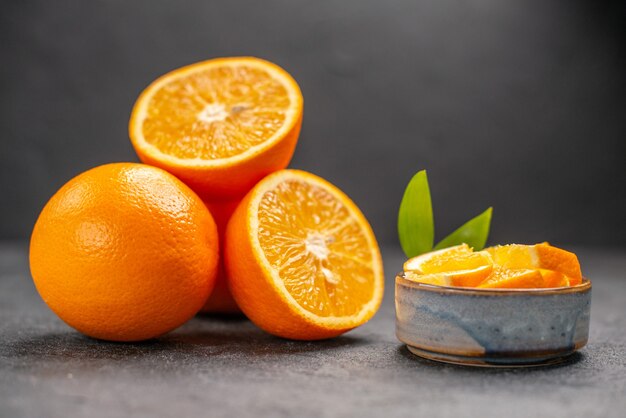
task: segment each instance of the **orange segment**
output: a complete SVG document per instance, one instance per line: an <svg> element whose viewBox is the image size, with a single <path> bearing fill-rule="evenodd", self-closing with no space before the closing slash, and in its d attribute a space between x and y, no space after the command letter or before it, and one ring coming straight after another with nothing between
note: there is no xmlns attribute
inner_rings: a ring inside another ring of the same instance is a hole
<svg viewBox="0 0 626 418"><path fill-rule="evenodd" d="M521 245L515 244L491 247L479 252L473 252L471 248L464 244L428 253L409 259L404 265L405 277L410 280L431 284L445 286L492 288L529 288L562 287L580 284L582 280L579 264L575 254L551 246L545 242L534 245Z"/></svg>
<svg viewBox="0 0 626 418"><path fill-rule="evenodd" d="M462 270L443 273L420 274L413 271L409 271L404 274L407 279L429 284L445 286L474 287L480 284L489 276L493 269L493 265L489 264L490 265L485 265L469 270Z"/></svg>
<svg viewBox="0 0 626 418"><path fill-rule="evenodd" d="M431 252L409 259L404 265L404 271L414 271L421 274L444 273L449 274L453 272L466 271L472 271L479 270L478 278L482 274L486 272L481 280L489 274L493 262L489 253L483 251L475 252L466 244L462 244L457 246ZM472 278L477 275L467 275L463 272L460 277L469 278L465 283L472 285L478 284L480 280L476 284ZM487 266L487 268L481 269L479 268Z"/></svg>
<svg viewBox="0 0 626 418"><path fill-rule="evenodd" d="M478 288L501 288L505 289L534 288L539 288L544 287L543 277L538 270L522 269L509 269L498 266L496 266L491 274L486 281L479 285Z"/></svg>
<svg viewBox="0 0 626 418"><path fill-rule="evenodd" d="M485 249L492 257L494 263L507 268L514 269L522 269L532 267L538 267L539 263L538 258L534 246L515 244L511 244L509 245L505 245L490 247Z"/></svg>
<svg viewBox="0 0 626 418"><path fill-rule="evenodd" d="M551 246L545 242L534 246L536 250L542 268L560 272L569 277L571 285L577 285L582 283L582 275L580 265L577 257L575 254L559 248Z"/></svg>
<svg viewBox="0 0 626 418"><path fill-rule="evenodd" d="M245 193L262 177L287 165L293 153L301 124L303 101L299 86L288 73L274 64L257 58L238 57L209 60L178 69L159 78L142 93L134 106L129 125L129 133L134 147L142 161L161 167L175 174L204 197L234 196Z"/></svg>
<svg viewBox="0 0 626 418"><path fill-rule="evenodd" d="M562 273L553 270L539 269L540 272L543 278L544 282L544 286L548 288L561 287L565 287L570 286L570 281L568 277Z"/></svg>
<svg viewBox="0 0 626 418"><path fill-rule="evenodd" d="M550 245L547 242L534 245L523 245L515 244L491 247L484 250L490 253L495 263L504 267L513 269L528 268L533 268L551 270L561 273L569 277L571 286L582 283L582 276L579 262L575 254Z"/></svg>
<svg viewBox="0 0 626 418"><path fill-rule="evenodd" d="M490 275L493 269L493 264L488 264L469 270L463 270L447 273L445 274L450 277L451 281L454 286L469 287L474 287L481 283L485 279Z"/></svg>
<svg viewBox="0 0 626 418"><path fill-rule="evenodd" d="M458 257L464 257L472 254L472 248L465 244L459 245L427 253L414 257L405 262L403 267L405 271L415 271L422 273L432 272L430 266L437 265L450 262L455 263L455 259Z"/></svg>
<svg viewBox="0 0 626 418"><path fill-rule="evenodd" d="M231 290L239 306L252 321L269 333L287 338L309 340L336 336L369 320L379 307L383 292L383 273L380 253L373 233L366 219L350 199L333 185L314 175L299 170L282 170L265 178L251 190L236 210L227 227L225 255Z"/></svg>
<svg viewBox="0 0 626 418"><path fill-rule="evenodd" d="M404 277L409 280L426 284L434 285L439 286L453 286L451 278L447 275L443 274L419 274L412 271L407 271L409 272L405 272Z"/></svg>

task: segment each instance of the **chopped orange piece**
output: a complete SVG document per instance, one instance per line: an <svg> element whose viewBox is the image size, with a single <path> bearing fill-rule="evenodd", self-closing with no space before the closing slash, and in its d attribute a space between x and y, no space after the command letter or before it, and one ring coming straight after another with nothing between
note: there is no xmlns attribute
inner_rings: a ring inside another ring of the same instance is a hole
<svg viewBox="0 0 626 418"><path fill-rule="evenodd" d="M512 244L508 245L502 245L490 247L485 249L492 257L494 263L509 269L521 269L538 266L537 255L534 246L529 245Z"/></svg>
<svg viewBox="0 0 626 418"><path fill-rule="evenodd" d="M453 286L450 276L443 274L431 274L423 275L410 271L405 273L405 278L412 281L428 284L440 286Z"/></svg>
<svg viewBox="0 0 626 418"><path fill-rule="evenodd" d="M491 247L484 250L475 252L468 245L463 244L413 257L404 264L405 277L410 280L434 285L447 286L490 288L552 288L572 286L582 283L582 277L578 260L575 254L552 246L546 242L533 245L523 245L515 244Z"/></svg>
<svg viewBox="0 0 626 418"><path fill-rule="evenodd" d="M442 273L420 274L413 271L409 271L405 275L407 279L424 283L446 286L469 287L474 287L480 284L489 276L493 269L493 265L489 264L468 270L462 270Z"/></svg>
<svg viewBox="0 0 626 418"><path fill-rule="evenodd" d="M575 254L559 248L551 246L547 243L535 244L535 246L539 260L542 268L557 271L562 273L569 277L570 281L570 285L577 285L582 283L582 275L580 265L577 257Z"/></svg>
<svg viewBox="0 0 626 418"><path fill-rule="evenodd" d="M549 288L556 287L565 287L570 286L570 281L569 277L564 274L560 272L554 271L552 270L540 269L540 272L543 277L544 281L544 286Z"/></svg>
<svg viewBox="0 0 626 418"><path fill-rule="evenodd" d="M475 252L466 244L456 246L424 254L409 259L404 265L404 271L413 271L423 274L450 272L462 270L472 270L481 267L494 264L489 253L483 251Z"/></svg>
<svg viewBox="0 0 626 418"><path fill-rule="evenodd" d="M534 245L523 245L515 244L491 247L484 250L490 253L495 263L509 269L515 269L532 268L556 271L568 276L570 285L576 285L582 283L582 276L579 262L575 254L550 245L545 242Z"/></svg>
<svg viewBox="0 0 626 418"><path fill-rule="evenodd" d="M496 266L489 278L477 287L480 288L497 288L508 289L531 288L539 288L544 287L544 278L538 270L522 269L509 269L498 266Z"/></svg>
<svg viewBox="0 0 626 418"><path fill-rule="evenodd" d="M470 255L473 249L466 244L459 245L430 252L411 258L405 262L403 267L405 271L413 271L424 272L425 269L428 270L428 265L431 264L440 263L439 259L454 260L456 257Z"/></svg>

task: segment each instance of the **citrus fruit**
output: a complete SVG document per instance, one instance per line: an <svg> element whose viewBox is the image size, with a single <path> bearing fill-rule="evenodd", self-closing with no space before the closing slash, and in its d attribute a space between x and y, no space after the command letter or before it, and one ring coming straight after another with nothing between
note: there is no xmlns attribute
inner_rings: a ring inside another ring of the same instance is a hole
<svg viewBox="0 0 626 418"><path fill-rule="evenodd" d="M298 85L286 71L274 64L257 58L237 57L208 60L177 69L157 79L143 91L135 103L129 123L129 135L139 157L143 162L163 168L177 176L204 198L220 199L244 194L264 176L288 165L294 151L302 122L303 98Z"/></svg>
<svg viewBox="0 0 626 418"><path fill-rule="evenodd" d="M468 287L474 287L483 282L491 273L493 269L493 265L489 264L472 269L446 272L424 274L413 271L405 272L405 277L410 280L417 281L424 283L445 286Z"/></svg>
<svg viewBox="0 0 626 418"><path fill-rule="evenodd" d="M493 262L489 253L483 251L475 252L466 244L459 245L423 254L412 258L405 262L404 267L404 271L411 271L422 275L445 274L445 279L451 286L462 286L473 287L479 284L490 275L493 267Z"/></svg>
<svg viewBox="0 0 626 418"><path fill-rule="evenodd" d="M352 201L336 187L319 177L300 170L281 170L263 179L243 199L228 223L225 244L225 258L230 288L239 307L257 326L272 334L289 339L314 340L336 336L368 321L377 311L383 295L383 270L381 257L375 237L365 217Z"/></svg>
<svg viewBox="0 0 626 418"><path fill-rule="evenodd" d="M497 288L510 289L533 288L540 288L544 287L544 282L542 274L538 270L530 269L508 269L500 266L496 266L489 277L484 282L477 286L479 288Z"/></svg>
<svg viewBox="0 0 626 418"><path fill-rule="evenodd" d="M94 338L117 341L139 341L159 336L179 326L195 315L205 302L214 284L218 258L218 235L212 216L199 197L177 178L161 169L140 164L118 163L104 165L84 172L66 183L46 204L35 225L30 243L30 268L38 292L49 307L65 322L79 331Z"/></svg>
<svg viewBox="0 0 626 418"><path fill-rule="evenodd" d="M447 275L442 273L436 274L420 274L413 271L404 271L404 277L409 280L422 283L440 286L453 286L451 278Z"/></svg>
<svg viewBox="0 0 626 418"><path fill-rule="evenodd" d="M580 267L576 254L551 246L547 242L534 245L524 245L514 244L490 247L482 251L474 252L468 245L463 244L423 254L408 260L404 265L405 277L410 280L434 285L508 289L517 288L549 288L571 286L582 283Z"/></svg>
<svg viewBox="0 0 626 418"><path fill-rule="evenodd" d="M563 287L571 286L572 285L569 277L562 273L557 271L543 269L539 269L544 281L544 286L548 288Z"/></svg>
<svg viewBox="0 0 626 418"><path fill-rule="evenodd" d="M550 270L561 273L568 277L570 285L576 285L582 283L582 275L580 265L577 256L573 253L567 251L550 245L546 242L533 245L526 245L514 244L491 247L484 250L491 254L495 263L507 268L530 268Z"/></svg>
<svg viewBox="0 0 626 418"><path fill-rule="evenodd" d="M211 313L217 313L232 314L241 313L228 287L228 281L224 261L224 257L220 257L217 275L214 288L205 304L200 312ZM234 199L223 201L204 201L213 216L216 223L219 237L220 247L220 251L223 255L223 248L225 240L225 234L228 221L241 199Z"/></svg>

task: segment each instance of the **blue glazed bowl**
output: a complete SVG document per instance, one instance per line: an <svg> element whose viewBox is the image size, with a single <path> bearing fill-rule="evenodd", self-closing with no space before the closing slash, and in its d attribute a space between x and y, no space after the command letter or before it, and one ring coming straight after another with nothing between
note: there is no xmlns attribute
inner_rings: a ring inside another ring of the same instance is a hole
<svg viewBox="0 0 626 418"><path fill-rule="evenodd" d="M480 289L437 286L407 280L402 272L396 278L395 296L396 308L396 335L413 354L433 360L466 365L494 367L536 366L560 362L587 343L589 330L591 294L591 282L586 279L578 286L548 289Z"/></svg>

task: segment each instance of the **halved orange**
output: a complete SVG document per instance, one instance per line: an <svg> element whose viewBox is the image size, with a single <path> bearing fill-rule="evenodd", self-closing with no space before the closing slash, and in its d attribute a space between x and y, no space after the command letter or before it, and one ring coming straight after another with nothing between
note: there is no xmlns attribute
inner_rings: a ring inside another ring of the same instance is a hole
<svg viewBox="0 0 626 418"><path fill-rule="evenodd" d="M383 267L378 245L369 224L357 206L340 190L320 177L300 170L281 170L265 178L250 191L239 205L228 224L225 243L225 260L231 292L242 311L258 326L271 334L290 339L313 340L336 336L368 321L379 308L383 293Z"/></svg>
<svg viewBox="0 0 626 418"><path fill-rule="evenodd" d="M514 244L491 247L484 250L490 253L495 263L504 267L512 269L530 268L550 270L561 273L568 277L570 285L576 285L582 283L582 275L580 265L577 256L573 253L567 251L550 245L546 242L533 245L526 245Z"/></svg>
<svg viewBox="0 0 626 418"><path fill-rule="evenodd" d="M404 277L408 280L432 285L441 286L454 286L450 277L445 274L420 274L413 271L404 271Z"/></svg>
<svg viewBox="0 0 626 418"><path fill-rule="evenodd" d="M423 254L409 259L404 265L404 270L413 272L424 275L439 274L445 274L451 285L473 287L478 285L491 273L493 266L493 262L489 253L483 251L473 252L471 247L466 244L459 245Z"/></svg>
<svg viewBox="0 0 626 418"><path fill-rule="evenodd" d="M285 70L270 62L249 57L215 59L197 63L170 72L157 79L142 92L134 106L129 124L129 135L139 157L143 162L163 168L177 176L204 198L224 198L245 194L257 181L272 172L287 166L292 156L298 137L302 120L303 98L297 83Z"/></svg>

